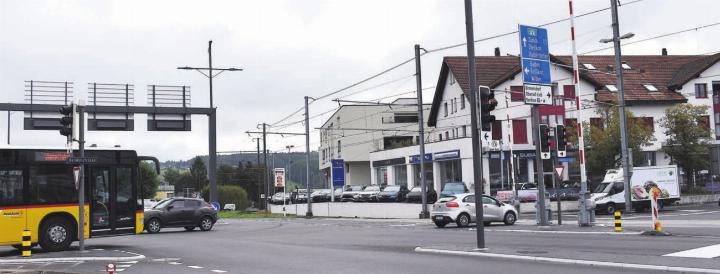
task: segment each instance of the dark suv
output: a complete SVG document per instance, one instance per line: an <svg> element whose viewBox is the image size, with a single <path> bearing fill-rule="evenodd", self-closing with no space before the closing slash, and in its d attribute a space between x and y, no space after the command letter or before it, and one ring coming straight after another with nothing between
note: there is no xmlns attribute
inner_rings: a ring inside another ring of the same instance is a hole
<svg viewBox="0 0 720 274"><path fill-rule="evenodd" d="M160 202L151 209L145 211L144 222L145 230L149 233L155 233L159 232L161 228L172 227L184 227L187 231L191 231L198 227L203 231L210 231L217 220L217 211L208 203L200 199L186 198L170 198Z"/></svg>

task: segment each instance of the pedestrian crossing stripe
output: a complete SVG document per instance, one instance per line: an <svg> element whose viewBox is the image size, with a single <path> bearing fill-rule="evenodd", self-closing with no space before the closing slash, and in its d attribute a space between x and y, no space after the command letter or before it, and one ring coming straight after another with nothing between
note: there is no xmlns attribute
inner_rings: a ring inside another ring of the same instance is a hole
<svg viewBox="0 0 720 274"><path fill-rule="evenodd" d="M710 258L720 257L720 244L716 244L718 245L714 245L687 250L668 254L662 256L674 257L697 258L705 258L712 259Z"/></svg>

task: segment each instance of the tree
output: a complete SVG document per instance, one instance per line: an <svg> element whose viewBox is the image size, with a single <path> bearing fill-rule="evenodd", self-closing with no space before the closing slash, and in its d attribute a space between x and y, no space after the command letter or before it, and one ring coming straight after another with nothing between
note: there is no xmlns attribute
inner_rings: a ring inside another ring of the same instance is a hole
<svg viewBox="0 0 720 274"><path fill-rule="evenodd" d="M247 192L243 188L239 186L227 185L218 185L218 201L221 205L230 204L235 204L238 210L243 210L249 207L250 204L248 198ZM204 198L208 201L208 187L204 187L202 193Z"/></svg>
<svg viewBox="0 0 720 274"><path fill-rule="evenodd" d="M584 124L585 133L589 138L586 139L586 145L588 149L586 156L587 162L587 171L590 176L603 176L607 170L617 168L622 165L622 160L619 116L619 108L616 106L600 107L597 111L603 118L603 126ZM628 140L628 148L632 149L632 159L639 165L642 161L642 155L641 147L654 141L652 125L647 125L641 120L633 119L633 115L630 111L626 111Z"/></svg>
<svg viewBox="0 0 720 274"><path fill-rule="evenodd" d="M218 184L235 184L237 181L238 174L238 170L235 168L229 165L220 165L220 166L217 171L217 180Z"/></svg>
<svg viewBox="0 0 720 274"><path fill-rule="evenodd" d="M197 190L201 190L201 189L208 184L208 172L204 162L198 155L194 160L192 165L190 169L190 174L193 184L187 187L192 187Z"/></svg>
<svg viewBox="0 0 720 274"><path fill-rule="evenodd" d="M174 168L167 168L163 170L162 174L165 182L167 182L172 185L176 185L179 181L181 174L179 170Z"/></svg>
<svg viewBox="0 0 720 274"><path fill-rule="evenodd" d="M711 133L707 113L708 107L706 106L687 104L679 104L665 110L665 116L660 120L660 125L665 128L665 134L667 138L662 150L671 157L671 163L676 164L685 172L686 176L695 175L697 171L709 167L709 147L708 145L711 140ZM693 185L695 185L694 176L693 177Z"/></svg>
<svg viewBox="0 0 720 274"><path fill-rule="evenodd" d="M150 199L155 197L158 187L160 181L154 167L148 163L144 162L140 162L139 166L140 174L140 183L143 187L142 196L143 199Z"/></svg>

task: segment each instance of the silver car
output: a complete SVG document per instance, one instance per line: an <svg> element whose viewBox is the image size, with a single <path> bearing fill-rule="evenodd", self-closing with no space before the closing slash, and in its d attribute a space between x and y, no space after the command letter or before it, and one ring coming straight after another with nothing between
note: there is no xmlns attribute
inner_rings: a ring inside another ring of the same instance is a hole
<svg viewBox="0 0 720 274"><path fill-rule="evenodd" d="M458 227L466 227L471 223L476 221L475 218L476 214L475 209L475 195L472 193L464 193L442 198L432 205L431 218L437 227L445 227L448 223L455 222ZM513 225L517 219L518 213L514 207L508 204L505 204L489 196L483 195L483 216L484 224L489 224L492 222L503 222L507 225Z"/></svg>

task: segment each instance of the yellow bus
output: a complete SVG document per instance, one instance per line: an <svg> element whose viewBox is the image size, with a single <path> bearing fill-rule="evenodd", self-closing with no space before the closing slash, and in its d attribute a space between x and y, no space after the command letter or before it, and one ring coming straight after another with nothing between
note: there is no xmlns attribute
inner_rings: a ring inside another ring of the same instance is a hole
<svg viewBox="0 0 720 274"><path fill-rule="evenodd" d="M45 250L52 251L65 250L78 239L79 217L78 190L74 179L73 166L67 163L69 156L66 150L58 149L26 148L0 148L0 245L11 245L20 249L23 230L31 231L31 241L34 246L38 244ZM139 161L149 160L155 162L155 167L159 171L158 160L152 157L141 157L133 150L108 149L102 150L89 149L85 151L86 157L96 157L96 163L87 165L84 171L85 181L85 230L82 234L85 239L94 237L137 234L143 231L143 210L142 187L139 183Z"/></svg>

